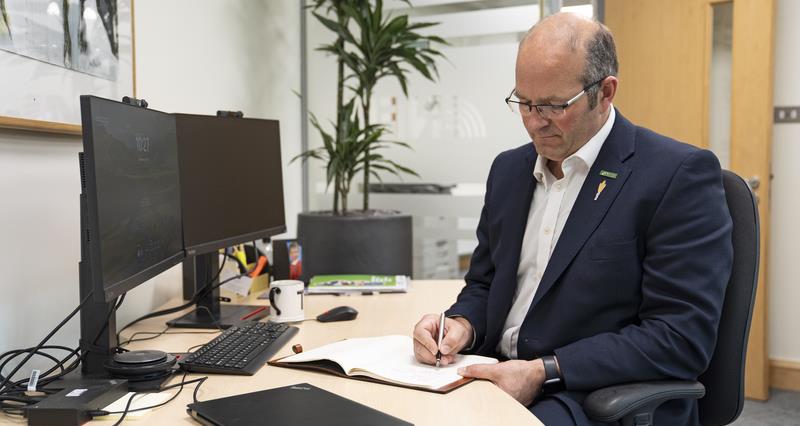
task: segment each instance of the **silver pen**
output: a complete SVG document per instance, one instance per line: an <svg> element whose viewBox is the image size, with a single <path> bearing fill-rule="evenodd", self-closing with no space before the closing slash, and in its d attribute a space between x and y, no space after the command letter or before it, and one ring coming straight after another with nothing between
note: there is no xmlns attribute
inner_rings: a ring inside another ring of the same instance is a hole
<svg viewBox="0 0 800 426"><path fill-rule="evenodd" d="M437 346L436 363L435 362L436 367L439 367L441 362L441 357L442 355L439 349L440 348L444 333L444 326L445 316L444 312L440 315L440 320L438 334Z"/></svg>

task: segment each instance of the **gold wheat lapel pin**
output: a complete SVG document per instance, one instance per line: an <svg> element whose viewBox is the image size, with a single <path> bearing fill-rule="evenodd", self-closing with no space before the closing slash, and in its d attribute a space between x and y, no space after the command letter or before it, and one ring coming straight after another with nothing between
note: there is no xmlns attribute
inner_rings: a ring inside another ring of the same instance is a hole
<svg viewBox="0 0 800 426"><path fill-rule="evenodd" d="M594 198L594 201L598 201L597 200L603 191L606 187L606 181L605 179L598 185L596 194Z"/></svg>

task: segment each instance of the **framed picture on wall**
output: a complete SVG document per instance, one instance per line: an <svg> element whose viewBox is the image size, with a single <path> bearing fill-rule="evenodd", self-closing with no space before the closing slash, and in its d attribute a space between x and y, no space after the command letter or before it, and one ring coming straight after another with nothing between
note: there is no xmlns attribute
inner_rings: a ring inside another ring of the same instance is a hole
<svg viewBox="0 0 800 426"><path fill-rule="evenodd" d="M68 134L81 134L79 95L90 94L117 100L125 96L135 96L135 70L133 24L133 0L0 0L0 92L2 96L0 103L0 127Z"/></svg>

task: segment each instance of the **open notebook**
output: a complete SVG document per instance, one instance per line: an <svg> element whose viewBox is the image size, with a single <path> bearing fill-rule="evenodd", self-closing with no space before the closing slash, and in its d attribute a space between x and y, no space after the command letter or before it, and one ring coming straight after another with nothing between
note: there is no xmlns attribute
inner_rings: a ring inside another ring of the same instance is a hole
<svg viewBox="0 0 800 426"><path fill-rule="evenodd" d="M499 362L493 358L475 355L457 355L455 363L447 366L437 367L423 364L416 361L413 352L413 341L410 336L390 335L378 337L347 339L297 354L271 361L270 365L285 367L318 370L357 379L366 380L440 393L446 393L474 379L464 378L456 373L458 368L474 364L493 364Z"/></svg>

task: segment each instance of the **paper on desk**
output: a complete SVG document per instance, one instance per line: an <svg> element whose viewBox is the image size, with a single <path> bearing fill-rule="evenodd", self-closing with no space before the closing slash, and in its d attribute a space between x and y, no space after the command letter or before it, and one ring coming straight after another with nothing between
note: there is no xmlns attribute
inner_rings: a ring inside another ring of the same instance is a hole
<svg viewBox="0 0 800 426"><path fill-rule="evenodd" d="M347 375L362 375L389 382L437 389L458 381L463 377L456 373L458 368L476 364L494 364L499 361L493 358L475 355L456 355L454 363L447 366L437 367L420 363L414 357L412 337L403 335L391 335L365 338L350 338L306 351L281 359L285 363L299 363L320 360L329 360L339 364Z"/></svg>
<svg viewBox="0 0 800 426"><path fill-rule="evenodd" d="M233 279L220 287L227 290L243 296L248 296L252 283L252 278L248 276L244 276L237 279ZM239 275L238 265L233 262L227 262L220 275L220 281L224 281L236 276Z"/></svg>
<svg viewBox="0 0 800 426"><path fill-rule="evenodd" d="M168 393L149 393L139 394L134 397L128 412L126 418L134 416L135 417L141 416L148 413L151 410L131 411L140 408L149 407L163 403L173 395L167 392ZM133 392L130 392L102 409L105 411L112 412L120 412L120 414L112 414L108 416L96 417L96 419L111 417L117 417L121 416L121 412L125 410L126 405Z"/></svg>

